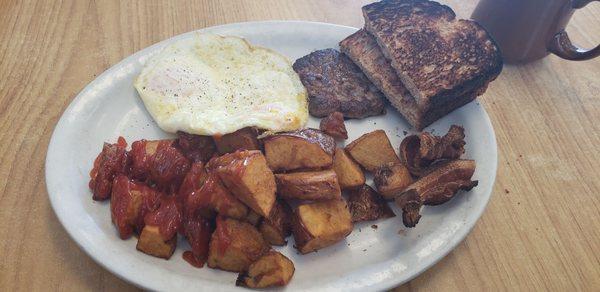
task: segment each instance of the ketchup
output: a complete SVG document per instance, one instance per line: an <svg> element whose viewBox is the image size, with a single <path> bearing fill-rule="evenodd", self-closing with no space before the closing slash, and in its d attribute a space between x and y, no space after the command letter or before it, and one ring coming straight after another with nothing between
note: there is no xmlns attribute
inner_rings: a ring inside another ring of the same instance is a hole
<svg viewBox="0 0 600 292"><path fill-rule="evenodd" d="M213 228L212 223L208 220L199 216L192 217L184 218L183 229L183 234L187 239L191 247L192 251L186 251L183 256L186 261L196 267L202 267L205 261L208 257L209 249L209 245Z"/></svg>
<svg viewBox="0 0 600 292"><path fill-rule="evenodd" d="M113 182L111 204L111 217L113 222L116 226L122 239L128 239L132 234L134 229L139 232L144 226L144 217L147 213L155 210L159 207L160 199L163 195L156 190L149 187L144 184L133 181L124 175L118 175Z"/></svg>
<svg viewBox="0 0 600 292"><path fill-rule="evenodd" d="M192 251L186 251L182 254L182 258L187 262L194 267L198 268L202 268L204 266L206 259L199 258L194 255Z"/></svg>
<svg viewBox="0 0 600 292"><path fill-rule="evenodd" d="M112 184L115 177L120 174L127 174L129 169L130 160L128 152L126 151L127 143L123 137L119 137L116 144L111 144L105 143L101 152L95 160L93 168L90 172L90 178L89 186L92 191L94 200L105 200L110 198L112 188Z"/></svg>
<svg viewBox="0 0 600 292"><path fill-rule="evenodd" d="M191 165L190 161L175 147L172 140L165 140L153 141L142 140L132 143L131 157L132 157L131 177L135 179L148 182L151 185L155 184L160 189L169 193L177 192L183 180Z"/></svg>
<svg viewBox="0 0 600 292"><path fill-rule="evenodd" d="M231 244L232 239L230 232L227 227L226 219L220 215L217 219L216 224L217 226L213 236L216 236L216 240L217 244L216 248L219 256L223 256Z"/></svg>
<svg viewBox="0 0 600 292"><path fill-rule="evenodd" d="M206 171L204 167L204 163L200 162L196 162L192 164L190 169L186 175L179 189L178 194L180 202L184 203L187 199L187 197L191 192L200 188L206 179Z"/></svg>
<svg viewBox="0 0 600 292"><path fill-rule="evenodd" d="M160 207L154 211L145 215L144 220L145 224L154 226L158 226L160 235L164 241L168 241L176 235L177 231L181 229L182 220L181 209L175 197L176 196L166 196L161 199Z"/></svg>

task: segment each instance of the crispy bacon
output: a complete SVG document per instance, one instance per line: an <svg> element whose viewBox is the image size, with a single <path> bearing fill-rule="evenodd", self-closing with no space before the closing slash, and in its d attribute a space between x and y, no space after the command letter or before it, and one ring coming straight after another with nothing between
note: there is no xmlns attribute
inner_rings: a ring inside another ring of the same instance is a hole
<svg viewBox="0 0 600 292"><path fill-rule="evenodd" d="M407 167L412 175L416 177L420 177L430 170L433 164L442 160L450 160L459 158L464 153L465 137L463 127L452 125L447 134L441 137L430 134L432 133L424 132L419 134L406 137L402 142L400 146L400 159Z"/></svg>
<svg viewBox="0 0 600 292"><path fill-rule="evenodd" d="M453 198L459 190L470 190L478 184L478 181L471 181L476 165L474 160L463 160L459 159L445 163L422 177L412 184L402 193L395 199L396 203L403 211L403 222L406 227L414 227L418 222L421 217L419 213L422 205L438 205L446 202Z"/></svg>

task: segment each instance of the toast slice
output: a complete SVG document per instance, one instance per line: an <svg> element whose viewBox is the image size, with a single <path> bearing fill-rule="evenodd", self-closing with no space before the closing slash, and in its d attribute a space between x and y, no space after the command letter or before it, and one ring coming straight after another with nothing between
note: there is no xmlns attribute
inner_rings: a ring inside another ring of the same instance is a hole
<svg viewBox="0 0 600 292"><path fill-rule="evenodd" d="M389 101L404 117L414 127L419 128L422 114L422 110L418 108L415 99L402 83L391 66L389 60L385 58L375 39L363 29L361 29L340 42L340 50L350 58L354 63L360 67L363 72L371 81L386 97Z"/></svg>
<svg viewBox="0 0 600 292"><path fill-rule="evenodd" d="M501 54L497 45L484 29L474 21L457 19L452 9L436 2L424 0L385 0L362 7L365 20L365 28L374 38L402 83L415 99L420 108L429 110L432 117L439 117L468 102L484 92L489 82L495 79L499 74L503 65ZM433 119L425 116L423 120Z"/></svg>
<svg viewBox="0 0 600 292"><path fill-rule="evenodd" d="M356 64L360 67L363 72L371 81L386 97L389 101L414 128L421 130L438 119L457 108L473 100L478 95L474 92L470 92L460 97L446 99L445 103L438 103L436 107L430 107L425 103L417 104L417 101L402 83L395 71L391 66L390 62L383 54L375 39L366 30L361 29L340 42L340 49L345 54Z"/></svg>

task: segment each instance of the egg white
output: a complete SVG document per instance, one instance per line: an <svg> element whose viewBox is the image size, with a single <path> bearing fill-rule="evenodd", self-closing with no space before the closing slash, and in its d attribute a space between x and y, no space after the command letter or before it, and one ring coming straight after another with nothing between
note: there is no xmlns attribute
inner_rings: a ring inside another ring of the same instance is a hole
<svg viewBox="0 0 600 292"><path fill-rule="evenodd" d="M245 127L252 126L271 131L288 131L302 128L308 120L307 99L306 91L287 58L271 50L250 45L243 39L236 37L224 37L212 34L198 33L190 37L166 46L161 52L149 59L134 84L147 109L159 126L164 131L174 133L178 131L201 135L220 135L230 133Z"/></svg>

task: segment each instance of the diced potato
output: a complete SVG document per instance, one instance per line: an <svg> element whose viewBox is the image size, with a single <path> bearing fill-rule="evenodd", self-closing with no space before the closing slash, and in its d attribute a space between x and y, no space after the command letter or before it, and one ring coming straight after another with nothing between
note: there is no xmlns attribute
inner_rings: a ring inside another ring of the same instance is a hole
<svg viewBox="0 0 600 292"><path fill-rule="evenodd" d="M323 170L325 171L303 172L276 174L275 176L277 184L277 191L280 197L288 199L311 200L327 200L341 198L341 192L336 173L332 170Z"/></svg>
<svg viewBox="0 0 600 292"><path fill-rule="evenodd" d="M208 176L204 166L204 163L200 161L201 162L195 162L191 165L190 169L184 178L180 187L178 191L178 196L182 202L185 202L187 197L190 193L199 189L203 185L206 180Z"/></svg>
<svg viewBox="0 0 600 292"><path fill-rule="evenodd" d="M341 189L351 189L359 187L363 185L366 181L365 176L362 170L358 164L348 155L344 149L337 148L335 152L333 165L333 169L337 175L338 181L340 185Z"/></svg>
<svg viewBox="0 0 600 292"><path fill-rule="evenodd" d="M261 216L267 217L271 211L275 201L276 186L274 176L272 172L267 165L264 155L259 151L255 150L249 151L244 150L222 156L212 160L209 163L210 167L215 169L224 184L236 197Z"/></svg>
<svg viewBox="0 0 600 292"><path fill-rule="evenodd" d="M250 265L248 272L239 274L236 283L237 286L243 286L251 288L264 288L276 286L284 286L288 284L294 274L295 268L292 261L277 251L271 250L255 262Z"/></svg>
<svg viewBox="0 0 600 292"><path fill-rule="evenodd" d="M177 236L172 237L169 241L164 241L159 231L159 227L157 226L146 225L143 229L138 240L136 247L138 250L150 255L161 258L168 259L171 257L176 247L177 240Z"/></svg>
<svg viewBox="0 0 600 292"><path fill-rule="evenodd" d="M237 272L244 272L248 270L249 266L267 252L270 248L256 228L248 223L239 221L234 219L226 219L218 216L216 229L213 233L210 243L208 262L208 267Z"/></svg>
<svg viewBox="0 0 600 292"><path fill-rule="evenodd" d="M118 231L121 238L126 239L130 237L134 231L141 232L144 225L144 216L148 213L155 210L160 206L160 198L164 195L142 183L135 182L124 175L119 175L114 180L112 188L110 205L111 213L111 218Z"/></svg>
<svg viewBox="0 0 600 292"><path fill-rule="evenodd" d="M395 196L399 194L407 188L413 181L409 171L404 165L397 163L388 163L377 169L374 175L374 183L379 193L387 200L393 200Z"/></svg>
<svg viewBox="0 0 600 292"><path fill-rule="evenodd" d="M259 142L257 138L258 132L256 128L246 127L232 133L220 136L214 136L213 138L215 142L217 148L220 154L232 153L238 150L260 150L260 146Z"/></svg>
<svg viewBox="0 0 600 292"><path fill-rule="evenodd" d="M194 214L198 213L208 218L212 218L211 213L206 211L213 210L224 216L238 219L245 218L248 213L248 208L224 187L218 175L212 171L207 176L202 186L197 190L189 194L186 199L185 209L188 214Z"/></svg>
<svg viewBox="0 0 600 292"><path fill-rule="evenodd" d="M261 216L252 210L250 209L246 217L244 217L243 221L247 222L253 225L254 226L259 226L257 225L261 222L262 216ZM271 212L275 209L275 206L274 206Z"/></svg>
<svg viewBox="0 0 600 292"><path fill-rule="evenodd" d="M368 171L373 172L380 166L391 162L394 163L401 163L393 148L384 130L377 130L363 135L345 147L352 158Z"/></svg>
<svg viewBox="0 0 600 292"><path fill-rule="evenodd" d="M275 205L269 216L263 219L259 226L259 230L266 241L272 245L277 245L282 246L287 243L285 239L291 234L291 220L292 212L290 206L284 201L278 200Z"/></svg>
<svg viewBox="0 0 600 292"><path fill-rule="evenodd" d="M144 146L145 152L147 156L153 156L156 152L159 146L166 145L163 147L167 147L173 144L173 140L152 140L150 141L146 141L146 143Z"/></svg>
<svg viewBox="0 0 600 292"><path fill-rule="evenodd" d="M332 245L341 240L351 233L353 226L351 216L345 201L342 199L312 203L297 206L295 210L292 222L292 229L296 244L296 248L303 254L311 252Z"/></svg>
<svg viewBox="0 0 600 292"><path fill-rule="evenodd" d="M352 222L369 221L394 217L395 215L385 200L368 185L362 185L364 186L351 192L348 197L348 205L352 218Z"/></svg>
<svg viewBox="0 0 600 292"><path fill-rule="evenodd" d="M335 140L330 136L316 129L305 129L294 132L281 133L264 138L264 145L266 157L269 167L275 171L303 169L320 169L330 167L333 161L332 157L335 146Z"/></svg>

